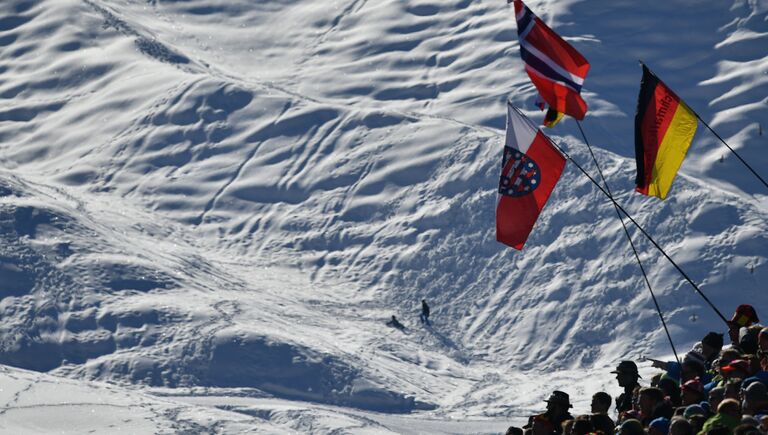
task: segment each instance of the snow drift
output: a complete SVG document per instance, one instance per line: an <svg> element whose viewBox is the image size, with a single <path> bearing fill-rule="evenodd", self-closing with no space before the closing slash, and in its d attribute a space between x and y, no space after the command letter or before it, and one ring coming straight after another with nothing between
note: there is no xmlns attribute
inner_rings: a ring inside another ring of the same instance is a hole
<svg viewBox="0 0 768 435"><path fill-rule="evenodd" d="M252 389L278 397L392 412L438 407L438 414L518 416L537 408L549 388L574 384L578 371L607 368L620 359L669 353L656 314L610 203L570 165L522 253L495 243L493 221L506 99L530 109L535 96L520 63L511 8L502 3L451 1L250 2L69 0L3 3L0 24L0 293L0 363L72 377L158 386ZM701 126L667 202L633 194L632 124L641 57L763 175L768 161L760 147L766 122L766 7L757 2L735 1L703 7L697 1L679 0L643 5L627 1L557 3L541 0L528 5L582 51L593 65L584 90L591 109L583 125L616 196L728 316L738 303L749 302L768 313L761 289L767 277L766 193ZM684 350L709 330L723 330L718 318L640 234L632 231L676 343ZM575 159L596 174L572 119L551 132ZM562 373L547 384L533 378L527 395L509 388L528 371ZM431 300L435 328L421 330L415 318L422 297ZM395 313L413 330L407 336L389 331L382 324ZM604 388L612 380L580 380L580 388Z"/></svg>

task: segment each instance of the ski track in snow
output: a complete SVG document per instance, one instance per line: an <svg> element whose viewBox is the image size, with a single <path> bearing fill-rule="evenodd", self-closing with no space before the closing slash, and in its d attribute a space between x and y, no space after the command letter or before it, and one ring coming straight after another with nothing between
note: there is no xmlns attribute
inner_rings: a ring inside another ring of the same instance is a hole
<svg viewBox="0 0 768 435"><path fill-rule="evenodd" d="M498 433L542 409L541 402L553 388L567 390L581 414L596 390L619 393L608 370L621 359L672 354L611 205L569 164L522 253L494 241L494 209L507 97L537 121L543 115L532 110L535 90L522 70L512 7L500 2L386 0L228 2L141 0L13 0L0 5L0 364L0 429L33 432L58 427L110 432L119 428L139 433ZM763 292L768 275L767 193L702 125L666 202L634 194L633 125L641 58L766 178L768 159L762 150L768 126L768 8L760 2L734 0L703 8L688 0L652 3L531 0L527 4L583 53L593 64L583 92L591 110L583 125L615 195L727 316L738 303L752 302L761 314L768 311ZM715 315L635 228L630 229L680 353L709 331L723 329ZM589 173L597 173L571 119L549 132ZM433 327L418 325L419 300L426 296L433 309ZM408 327L406 334L383 326L393 313ZM30 420L41 408L49 418Z"/></svg>

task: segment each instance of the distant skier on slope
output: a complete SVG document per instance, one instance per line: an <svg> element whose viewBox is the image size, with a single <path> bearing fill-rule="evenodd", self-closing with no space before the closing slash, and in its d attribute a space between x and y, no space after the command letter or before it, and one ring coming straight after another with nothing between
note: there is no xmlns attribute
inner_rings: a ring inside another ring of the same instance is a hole
<svg viewBox="0 0 768 435"><path fill-rule="evenodd" d="M429 319L430 311L430 309L425 299L422 299L422 311L419 317L420 317L421 323L426 325L431 326Z"/></svg>
<svg viewBox="0 0 768 435"><path fill-rule="evenodd" d="M392 314L391 320L387 321L385 325L398 329L402 331L405 331L405 326L397 320L396 316Z"/></svg>

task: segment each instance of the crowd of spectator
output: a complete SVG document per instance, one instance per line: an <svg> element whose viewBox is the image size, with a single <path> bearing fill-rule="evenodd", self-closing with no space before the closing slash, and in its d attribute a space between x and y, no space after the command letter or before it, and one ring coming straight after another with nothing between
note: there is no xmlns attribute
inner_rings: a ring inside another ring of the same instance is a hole
<svg viewBox="0 0 768 435"><path fill-rule="evenodd" d="M724 347L724 335L710 331L679 361L650 360L653 367L661 370L648 380L650 385L644 386L635 361L620 361L613 373L623 392L614 400L606 392L597 392L592 397L590 413L574 417L570 412L572 406L569 395L562 391L554 391L546 401L546 411L530 417L525 427L510 427L506 434L523 435L695 435L768 435L768 327L761 326L753 306L740 305L727 325L730 344Z"/></svg>

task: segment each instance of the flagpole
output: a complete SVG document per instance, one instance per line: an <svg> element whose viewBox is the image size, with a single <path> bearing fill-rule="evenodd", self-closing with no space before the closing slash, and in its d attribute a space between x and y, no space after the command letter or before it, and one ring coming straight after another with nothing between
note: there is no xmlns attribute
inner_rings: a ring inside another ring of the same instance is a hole
<svg viewBox="0 0 768 435"><path fill-rule="evenodd" d="M707 122L705 122L697 112L688 106L696 117L700 121L736 156L747 169L754 174L767 189L768 187L768 183L728 144L725 141L715 130L711 128ZM658 78L658 77L644 62L640 60L639 63L647 68L649 72Z"/></svg>
<svg viewBox="0 0 768 435"><path fill-rule="evenodd" d="M555 145L580 171L623 213L664 256L694 288L710 306L723 321L727 325L728 321L724 316L712 303L706 296L684 271L680 267L663 249L643 227L620 205L616 202L614 198L607 193L576 161L560 148Z"/></svg>
<svg viewBox="0 0 768 435"><path fill-rule="evenodd" d="M564 150L553 141L546 135L543 136L569 160L576 166L579 171L593 183L635 226L664 256L678 271L686 280L708 304L724 322L728 326L728 321L724 316L714 305L692 280L668 254L664 250L653 238L621 205L617 203L613 197L591 176ZM508 102L508 105L530 122L526 116L516 107ZM532 124L533 128L537 128Z"/></svg>
<svg viewBox="0 0 768 435"><path fill-rule="evenodd" d="M679 365L681 363L666 323L664 317L645 270L627 227L622 217L615 200L613 203L617 216L621 223L625 234L633 252L634 256L641 271L648 289L650 293L660 319L676 360ZM601 179L610 198L613 199L611 190L598 162L590 144L581 125L580 121L576 120L576 123L588 148L592 158L596 166Z"/></svg>
<svg viewBox="0 0 768 435"><path fill-rule="evenodd" d="M728 321L723 315L701 291L699 288L691 279L663 249L645 230L630 214L616 202L614 198L607 193L580 165L561 149L557 147L570 160L604 195L608 197L611 201L643 234L665 257L694 288L710 306L723 321L727 325Z"/></svg>

